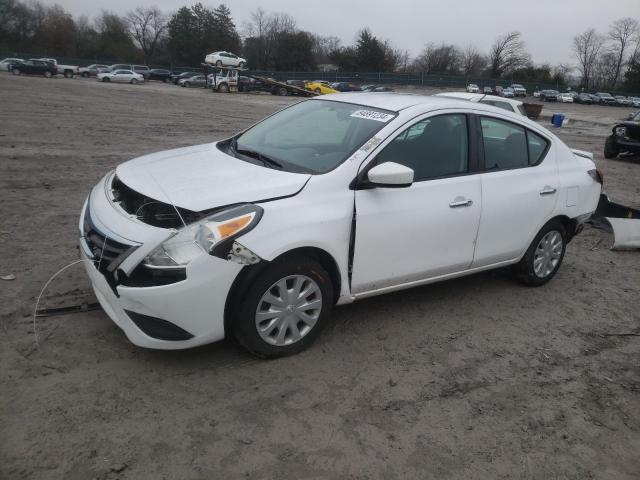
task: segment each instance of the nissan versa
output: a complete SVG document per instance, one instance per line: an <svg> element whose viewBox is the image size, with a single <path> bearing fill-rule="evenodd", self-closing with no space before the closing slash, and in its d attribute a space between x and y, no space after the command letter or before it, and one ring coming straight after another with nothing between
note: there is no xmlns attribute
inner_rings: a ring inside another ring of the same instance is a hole
<svg viewBox="0 0 640 480"><path fill-rule="evenodd" d="M136 346L164 349L189 348L233 335L249 351L266 358L299 352L316 339L334 307L367 297L486 270L511 265L517 279L536 287L549 281L560 267L567 244L597 207L603 179L587 152L572 150L546 129L522 116L487 105L448 98L378 93L344 93L306 100L286 108L227 140L147 155L122 164L96 184L84 204L79 225L81 254L96 294L105 311Z"/></svg>

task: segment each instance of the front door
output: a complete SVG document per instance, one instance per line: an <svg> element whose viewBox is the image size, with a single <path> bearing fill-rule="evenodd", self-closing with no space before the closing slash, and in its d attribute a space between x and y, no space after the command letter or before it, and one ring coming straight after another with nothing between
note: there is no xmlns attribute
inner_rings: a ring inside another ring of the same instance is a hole
<svg viewBox="0 0 640 480"><path fill-rule="evenodd" d="M405 188L382 188L358 189L355 193L356 225L351 290L355 295L469 269L472 262L481 209L481 190L480 175L473 172L470 151L468 120L465 114L453 113L419 119L392 140L372 161L376 164L391 161L405 165L414 170L414 184Z"/></svg>

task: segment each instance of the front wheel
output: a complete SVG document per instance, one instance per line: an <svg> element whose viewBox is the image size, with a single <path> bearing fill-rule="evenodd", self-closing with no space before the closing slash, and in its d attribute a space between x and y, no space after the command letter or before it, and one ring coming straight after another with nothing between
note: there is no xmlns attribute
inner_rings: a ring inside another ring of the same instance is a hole
<svg viewBox="0 0 640 480"><path fill-rule="evenodd" d="M88 72L84 72L80 75L84 78L88 78L90 76Z"/></svg>
<svg viewBox="0 0 640 480"><path fill-rule="evenodd" d="M604 157L607 159L612 159L617 157L620 152L619 147L616 143L612 135L607 137L605 142L604 149Z"/></svg>
<svg viewBox="0 0 640 480"><path fill-rule="evenodd" d="M108 77L103 77L102 81L105 82L110 82L110 78Z"/></svg>
<svg viewBox="0 0 640 480"><path fill-rule="evenodd" d="M218 60L216 63L217 68L218 67L222 67L223 65L222 61Z"/></svg>
<svg viewBox="0 0 640 480"><path fill-rule="evenodd" d="M316 92L314 93L321 94L321 92L322 92L320 88L316 88L314 91Z"/></svg>
<svg viewBox="0 0 640 480"><path fill-rule="evenodd" d="M244 69L245 67L245 62L240 62L238 65L238 66L240 69Z"/></svg>
<svg viewBox="0 0 640 480"><path fill-rule="evenodd" d="M132 79L131 79L130 83L134 85L138 83L138 80L134 78Z"/></svg>
<svg viewBox="0 0 640 480"><path fill-rule="evenodd" d="M21 73L19 69L18 68L14 68L13 70L12 68L12 74L15 75L20 75Z"/></svg>
<svg viewBox="0 0 640 480"><path fill-rule="evenodd" d="M328 274L320 264L307 257L296 255L276 261L258 276L242 297L238 304L239 309L232 325L233 332L238 341L251 353L264 358L274 358L297 353L308 347L317 337L330 316L333 305L333 286Z"/></svg>
<svg viewBox="0 0 640 480"><path fill-rule="evenodd" d="M64 72L64 77L67 78L73 78L74 75L73 72L67 71Z"/></svg>
<svg viewBox="0 0 640 480"><path fill-rule="evenodd" d="M46 78L50 78L52 77L52 73L50 71L46 71L45 70L44 75Z"/></svg>
<svg viewBox="0 0 640 480"><path fill-rule="evenodd" d="M558 220L552 220L543 227L533 241L524 256L518 264L514 266L514 272L518 280L527 285L532 286L540 286L546 284L556 273L560 267L566 250L567 238L567 233L563 224Z"/></svg>
<svg viewBox="0 0 640 480"><path fill-rule="evenodd" d="M225 83L223 83L219 85L217 90L221 93L228 93L229 91L229 86Z"/></svg>

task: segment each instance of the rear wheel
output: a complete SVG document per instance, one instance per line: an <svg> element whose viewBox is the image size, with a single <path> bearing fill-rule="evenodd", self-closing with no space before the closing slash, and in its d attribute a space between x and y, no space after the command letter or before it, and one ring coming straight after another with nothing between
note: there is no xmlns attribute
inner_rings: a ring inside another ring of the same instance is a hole
<svg viewBox="0 0 640 480"><path fill-rule="evenodd" d="M74 75L73 72L69 71L65 71L64 73L64 77L67 78L73 78Z"/></svg>
<svg viewBox="0 0 640 480"><path fill-rule="evenodd" d="M89 77L89 73L88 72L84 72L80 75L84 78L88 78Z"/></svg>
<svg viewBox="0 0 640 480"><path fill-rule="evenodd" d="M138 81L136 78L132 78L134 79L131 79L130 83L135 85L136 83L137 85Z"/></svg>
<svg viewBox="0 0 640 480"><path fill-rule="evenodd" d="M277 95L282 96L286 96L288 93L287 89L283 87L279 87L277 91Z"/></svg>
<svg viewBox="0 0 640 480"><path fill-rule="evenodd" d="M238 65L239 68L242 69L245 67L245 62L240 62Z"/></svg>
<svg viewBox="0 0 640 480"><path fill-rule="evenodd" d="M513 269L517 279L523 283L530 286L540 286L546 284L556 273L560 267L566 250L567 234L565 227L559 220L552 220L545 225L534 239L524 256L521 260Z"/></svg>
<svg viewBox="0 0 640 480"><path fill-rule="evenodd" d="M108 77L103 77L102 81L105 82L110 82L110 78Z"/></svg>
<svg viewBox="0 0 640 480"><path fill-rule="evenodd" d="M232 327L235 337L251 353L264 358L275 358L300 352L309 346L317 337L330 316L333 305L333 286L327 272L315 261L307 257L296 255L276 261L260 274L242 296Z"/></svg>
<svg viewBox="0 0 640 480"><path fill-rule="evenodd" d="M222 67L223 65L222 61L220 60L219 59L216 63L217 68L218 67Z"/></svg>
<svg viewBox="0 0 640 480"><path fill-rule="evenodd" d="M611 136L607 137L605 142L604 149L604 157L607 159L612 159L618 156L620 152L619 146L616 143L612 134Z"/></svg>
<svg viewBox="0 0 640 480"><path fill-rule="evenodd" d="M185 82L181 85L184 87L190 87L191 83L190 85L190 82Z"/></svg>
<svg viewBox="0 0 640 480"><path fill-rule="evenodd" d="M321 90L320 88L316 88L314 91L316 92L314 93L321 94Z"/></svg>
<svg viewBox="0 0 640 480"><path fill-rule="evenodd" d="M221 93L228 93L229 91L229 86L225 83L223 83L219 85L217 90Z"/></svg>
<svg viewBox="0 0 640 480"><path fill-rule="evenodd" d="M14 68L13 70L12 68L12 73L15 75L20 75L21 73L19 69L18 68Z"/></svg>
<svg viewBox="0 0 640 480"><path fill-rule="evenodd" d="M50 78L52 77L52 73L50 71L46 71L45 70L44 75L46 78Z"/></svg>

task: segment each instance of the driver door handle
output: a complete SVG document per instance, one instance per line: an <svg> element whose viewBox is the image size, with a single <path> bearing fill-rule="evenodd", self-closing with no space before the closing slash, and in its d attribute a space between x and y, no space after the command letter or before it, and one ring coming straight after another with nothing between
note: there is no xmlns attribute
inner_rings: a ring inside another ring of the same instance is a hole
<svg viewBox="0 0 640 480"><path fill-rule="evenodd" d="M471 199L467 199L462 197L457 197L454 201L449 204L450 208L453 208L468 207L473 205L473 201Z"/></svg>
<svg viewBox="0 0 640 480"><path fill-rule="evenodd" d="M551 195L556 193L557 189L547 185L539 192L541 196L547 195Z"/></svg>

